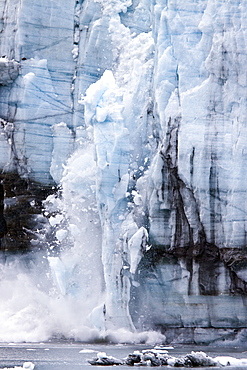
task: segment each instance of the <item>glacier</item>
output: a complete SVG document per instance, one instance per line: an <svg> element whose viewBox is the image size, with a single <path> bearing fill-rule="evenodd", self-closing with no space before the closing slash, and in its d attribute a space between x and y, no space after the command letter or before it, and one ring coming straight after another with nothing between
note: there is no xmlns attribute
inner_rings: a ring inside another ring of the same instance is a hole
<svg viewBox="0 0 247 370"><path fill-rule="evenodd" d="M65 3L52 0L0 0L0 125L0 153L1 181L5 190L4 209L0 222L5 217L8 227L2 239L1 285L0 341L43 340L58 335L87 341L98 335L112 338L130 338L132 334L142 340L150 335L170 343L241 343L246 339L247 294L246 221L246 97L246 65L247 1L215 0L70 0ZM19 290L22 285L26 296L24 300ZM36 318L31 326L28 317Z"/></svg>

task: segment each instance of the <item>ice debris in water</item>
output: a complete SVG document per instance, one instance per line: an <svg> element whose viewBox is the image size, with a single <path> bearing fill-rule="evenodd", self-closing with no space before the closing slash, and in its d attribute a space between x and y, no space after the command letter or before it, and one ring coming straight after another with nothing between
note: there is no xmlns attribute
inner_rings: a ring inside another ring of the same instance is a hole
<svg viewBox="0 0 247 370"><path fill-rule="evenodd" d="M32 362L24 362L22 367L20 366L16 366L12 368L6 368L6 367L1 370L33 370L35 366Z"/></svg>
<svg viewBox="0 0 247 370"><path fill-rule="evenodd" d="M35 366L32 362L24 362L23 367L23 369L28 370L33 370Z"/></svg>
<svg viewBox="0 0 247 370"><path fill-rule="evenodd" d="M92 365L99 365L103 366L108 365L120 365L124 364L124 361L113 357L111 356L106 355L106 353L104 352L100 352L97 354L97 358L95 358L92 360L87 361Z"/></svg>
<svg viewBox="0 0 247 370"><path fill-rule="evenodd" d="M104 352L99 352L96 358L88 361L91 365L101 366L110 365L146 366L157 366L184 367L206 367L227 366L231 366L240 367L247 364L247 359L238 359L231 357L219 356L215 358L210 357L205 353L201 351L196 352L192 351L191 353L184 356L178 357L171 356L165 348L155 348L141 351L135 351L124 359L118 359L108 355Z"/></svg>

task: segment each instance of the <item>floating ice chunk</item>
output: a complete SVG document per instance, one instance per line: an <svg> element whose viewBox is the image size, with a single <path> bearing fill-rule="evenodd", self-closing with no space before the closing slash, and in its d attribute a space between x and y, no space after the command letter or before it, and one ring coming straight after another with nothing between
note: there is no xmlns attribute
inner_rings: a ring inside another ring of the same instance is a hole
<svg viewBox="0 0 247 370"><path fill-rule="evenodd" d="M98 351L97 356L99 359L106 358L107 357L106 352L99 352Z"/></svg>
<svg viewBox="0 0 247 370"><path fill-rule="evenodd" d="M97 356L95 359L88 361L90 364L95 365L120 365L124 363L122 360L115 358L111 356L106 355L106 353L104 352L99 352L98 351Z"/></svg>
<svg viewBox="0 0 247 370"><path fill-rule="evenodd" d="M196 367L214 367L227 366L242 367L247 365L247 359L237 359L232 357L226 356L219 356L215 358L210 357L205 353L200 351L198 352L192 352L184 356L178 357L170 356L168 352L163 349L163 345L162 347L158 348L142 350L142 352L137 350L130 354L123 360L119 360L107 355L105 352L99 352L96 358L88 362L93 365L122 365L120 364L131 366L164 366L193 368Z"/></svg>
<svg viewBox="0 0 247 370"><path fill-rule="evenodd" d="M243 359L239 359L229 356L217 356L217 357L213 359L223 366L229 366L240 367L244 367L244 369L247 365L247 358Z"/></svg>
<svg viewBox="0 0 247 370"><path fill-rule="evenodd" d="M33 370L35 366L32 362L24 362L22 367L20 366L16 366L12 368L8 368L6 367L1 370L23 370L21 369L29 370Z"/></svg>
<svg viewBox="0 0 247 370"><path fill-rule="evenodd" d="M154 350L159 352L160 353L163 351L167 352L167 350L172 350L175 348L172 346L167 346L165 345L159 346L158 345L154 347Z"/></svg>
<svg viewBox="0 0 247 370"><path fill-rule="evenodd" d="M191 362L192 366L190 367L198 367L205 366L203 367L210 366L217 366L218 364L218 362L216 360L209 356L205 353L201 351L197 352L192 351L191 354L187 354L185 357L185 359L187 359Z"/></svg>
<svg viewBox="0 0 247 370"><path fill-rule="evenodd" d="M23 367L23 369L28 370L33 370L35 366L32 362L24 362Z"/></svg>

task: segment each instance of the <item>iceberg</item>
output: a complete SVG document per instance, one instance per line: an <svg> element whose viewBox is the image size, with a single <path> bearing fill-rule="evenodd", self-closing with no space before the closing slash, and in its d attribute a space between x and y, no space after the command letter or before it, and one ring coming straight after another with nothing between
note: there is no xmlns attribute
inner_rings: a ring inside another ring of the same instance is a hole
<svg viewBox="0 0 247 370"><path fill-rule="evenodd" d="M45 0L8 0L0 2L0 143L0 179L5 190L4 216L8 225L8 232L2 239L3 259L1 270L10 273L3 281L9 286L13 279L12 295L23 280L26 285L24 291L33 290L35 294L29 294L19 313L4 286L2 296L8 310L1 313L5 322L16 322L28 312L35 317L36 334L29 336L30 326L24 324L16 337L13 326L0 340L37 340L59 335L83 339L102 338L133 334L157 331L157 336L170 343L241 343L246 337L247 260L246 255L246 92L246 35L247 23L245 2L230 0L226 2L209 0L176 2L171 0L70 0L65 3ZM63 313L66 317L64 323L57 304L57 299L64 303ZM15 275L16 262L19 267Z"/></svg>

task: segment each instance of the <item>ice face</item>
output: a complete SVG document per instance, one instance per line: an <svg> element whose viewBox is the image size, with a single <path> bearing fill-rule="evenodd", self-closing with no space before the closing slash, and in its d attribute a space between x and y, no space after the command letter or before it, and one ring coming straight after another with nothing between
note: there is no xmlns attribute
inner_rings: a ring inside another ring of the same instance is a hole
<svg viewBox="0 0 247 370"><path fill-rule="evenodd" d="M68 2L62 6L53 1L45 3L37 1L33 4L30 0L25 2L15 1L2 5L3 20L2 24L1 55L8 59L9 76L14 82L1 90L1 116L8 122L15 122L15 146L12 150L16 152L17 159L19 163L19 172L23 175L29 176L28 173L32 172L32 177L39 182L48 183L53 181L49 172L52 158L53 143L52 134L52 125L58 124L62 121L71 122L72 103L71 84L74 71L74 64L71 52L71 47L73 39L74 2ZM15 65L20 65L18 77L11 72ZM3 58L1 58L1 67L4 63Z"/></svg>
<svg viewBox="0 0 247 370"><path fill-rule="evenodd" d="M60 187L59 194L47 199L45 206L50 219L49 260L55 284L63 297L76 293L66 281L79 280L78 289L88 298L95 284L96 295L85 311L90 321L107 330L114 328L137 329L169 327L169 337L173 338L173 327L242 329L247 310L239 294L246 294L246 208L245 204L246 70L246 21L245 3L204 0L198 2L187 0L181 3L169 0L103 1L70 1L60 5L55 2L16 0L0 5L2 16L0 75L1 134L0 165L7 171L17 170L19 175L45 185L55 183ZM192 341L203 336L194 328Z"/></svg>

